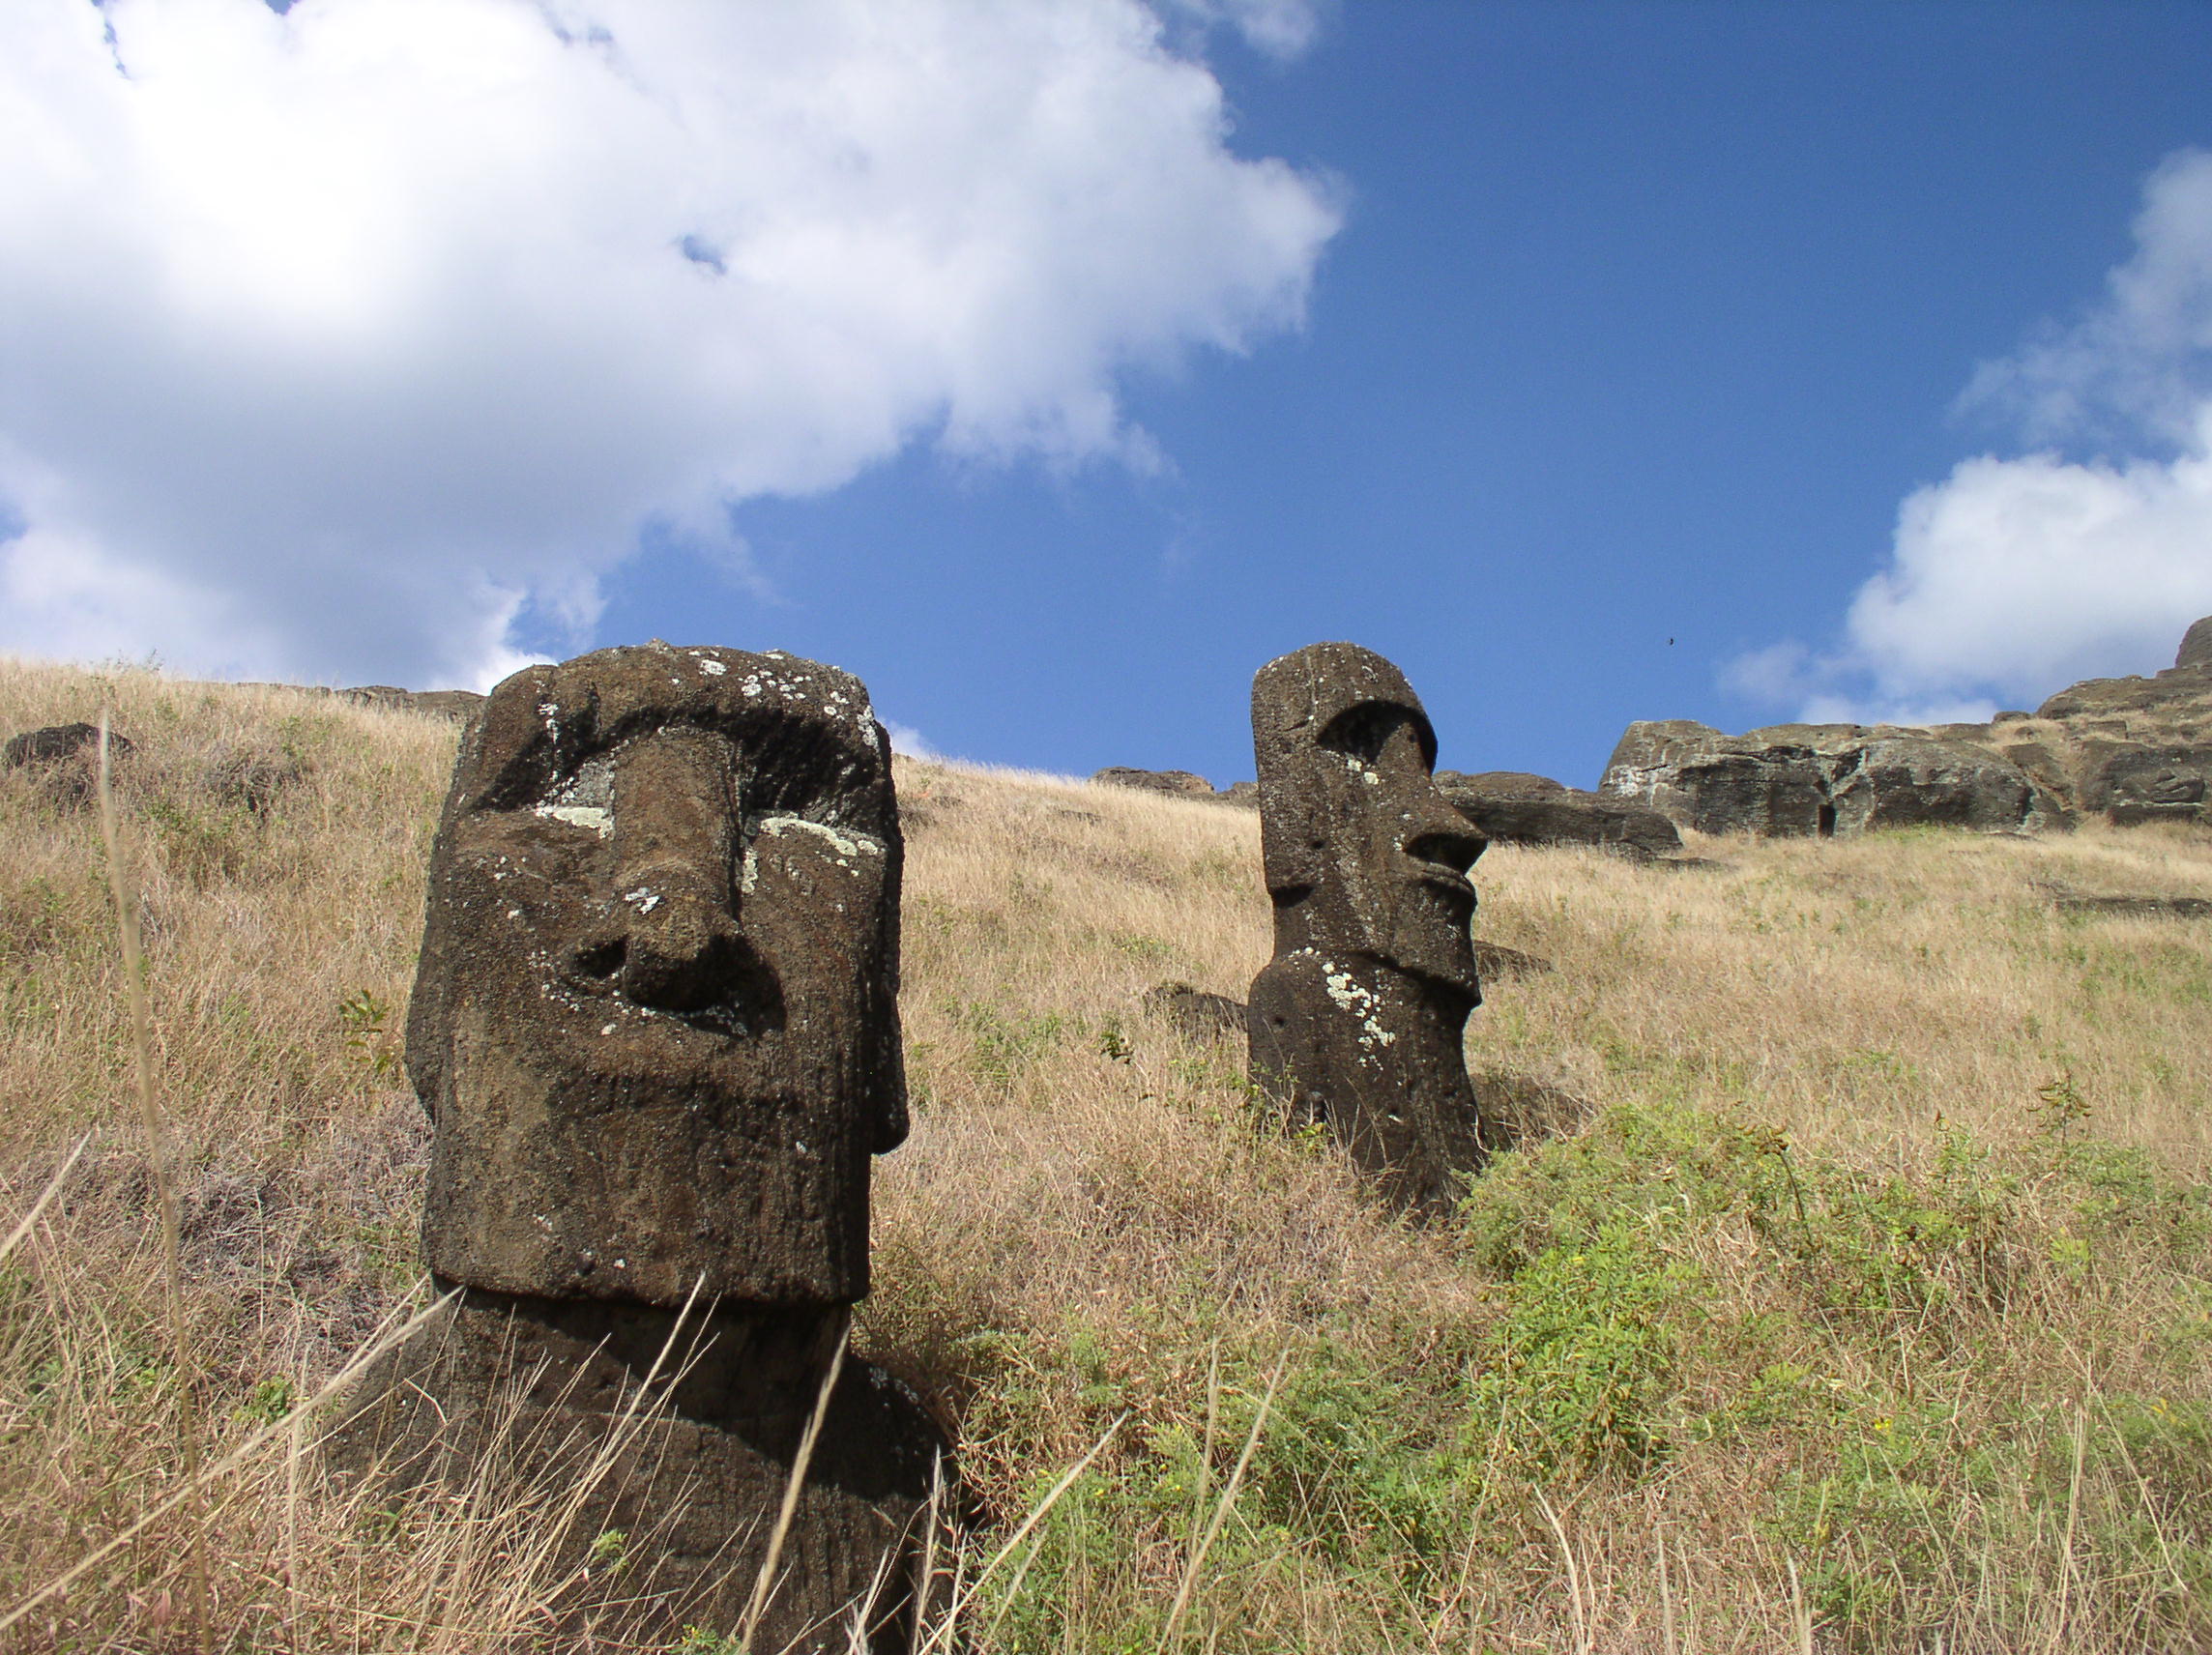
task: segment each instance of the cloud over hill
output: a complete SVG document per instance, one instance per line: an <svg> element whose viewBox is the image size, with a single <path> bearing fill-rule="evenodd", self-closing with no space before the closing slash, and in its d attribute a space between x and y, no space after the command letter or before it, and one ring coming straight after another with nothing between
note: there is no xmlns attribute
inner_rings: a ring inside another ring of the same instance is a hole
<svg viewBox="0 0 2212 1655"><path fill-rule="evenodd" d="M1311 8L1279 0L1175 7L1170 25L1135 0L714 3L693 0L301 0L283 13L241 0L32 0L0 19L0 647L79 656L153 650L191 670L317 678L483 680L510 664L523 634L573 638L597 612L600 578L652 534L742 566L729 503L832 488L920 437L971 455L1150 461L1150 441L1121 414L1117 376L1207 348L1236 351L1299 322L1315 263L1340 219L1328 186L1279 161L1234 154L1221 88L1196 52L1210 26L1239 27L1263 51L1294 52L1311 33Z"/></svg>
<svg viewBox="0 0 2212 1655"><path fill-rule="evenodd" d="M1824 659L1788 643L1741 659L1731 670L1734 684L1762 700L1798 700L1808 717L1985 717L1994 696L2032 701L2068 681L2163 666L2181 628L2212 607L2212 153L2186 150L2168 158L2147 180L2132 258L2110 273L2104 297L2073 325L2047 327L2011 358L1982 365L1962 401L2015 422L2035 452L1971 457L1903 503L1889 563L1863 585L1848 609L1844 649Z"/></svg>

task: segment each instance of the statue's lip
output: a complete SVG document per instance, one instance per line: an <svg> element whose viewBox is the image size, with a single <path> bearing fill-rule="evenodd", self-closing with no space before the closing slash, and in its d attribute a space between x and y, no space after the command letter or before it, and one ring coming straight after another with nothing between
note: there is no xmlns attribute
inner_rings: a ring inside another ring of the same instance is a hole
<svg viewBox="0 0 2212 1655"><path fill-rule="evenodd" d="M1418 881L1472 903L1477 899L1477 893L1470 878L1441 865L1415 857Z"/></svg>

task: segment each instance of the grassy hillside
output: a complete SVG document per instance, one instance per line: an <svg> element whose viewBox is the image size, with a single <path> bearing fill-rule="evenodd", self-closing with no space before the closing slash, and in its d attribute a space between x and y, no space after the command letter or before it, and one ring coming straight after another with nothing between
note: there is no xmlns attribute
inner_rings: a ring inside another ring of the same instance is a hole
<svg viewBox="0 0 2212 1655"><path fill-rule="evenodd" d="M908 764L905 1022L917 1109L913 1141L879 1166L877 1284L861 1343L957 1422L976 1515L960 1565L973 1579L1102 1437L1091 1464L981 1581L963 1636L987 1650L2131 1650L2212 1645L2212 926L2056 915L2045 887L2212 896L2212 838L2145 828L2028 841L1941 834L1694 847L1723 870L1650 869L1581 853L1495 848L1477 866L1483 938L1547 957L1557 971L1497 984L1470 1026L1470 1060L1583 1099L1581 1121L1499 1157L1453 1228L1411 1232L1369 1204L1324 1141L1283 1132L1240 1083L1241 1053L1180 1036L1138 1003L1166 977L1240 997L1269 944L1252 813L1033 776ZM125 826L145 912L160 1103L182 1195L182 1337L172 1328L97 818L15 774L0 779L0 1244L49 1190L0 1269L0 1616L88 1556L101 1559L0 1632L0 1648L536 1648L559 1584L531 1567L520 1516L452 1500L376 1510L335 1500L315 1476L306 1400L420 1290L414 1228L427 1131L395 1065L429 837L455 734L449 723L296 693L0 665L0 733L115 711L139 748L124 782ZM236 783L248 762L289 779L256 811Z"/></svg>

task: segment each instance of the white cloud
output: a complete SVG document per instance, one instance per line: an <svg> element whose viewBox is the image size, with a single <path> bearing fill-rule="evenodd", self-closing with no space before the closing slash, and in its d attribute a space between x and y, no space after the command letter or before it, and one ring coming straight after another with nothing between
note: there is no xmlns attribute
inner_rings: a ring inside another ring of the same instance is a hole
<svg viewBox="0 0 2212 1655"><path fill-rule="evenodd" d="M1206 348L1237 351L1299 321L1316 260L1339 219L1325 188L1281 163L1233 154L1219 84L1137 0L302 0L282 16L250 0L19 0L0 19L0 516L24 528L0 545L0 647L62 654L159 653L193 670L422 682L485 678L511 661L517 616L580 636L597 613L598 582L651 522L744 565L727 527L727 502L832 488L920 436L973 456L1157 462L1118 404L1118 375ZM1295 50L1310 5L1244 0L1208 9L1268 50Z"/></svg>
<svg viewBox="0 0 2212 1655"><path fill-rule="evenodd" d="M886 731L894 753L917 760L935 760L942 757L917 729L895 721L886 720Z"/></svg>
<svg viewBox="0 0 2212 1655"><path fill-rule="evenodd" d="M1169 0L1170 8L1205 27L1227 25L1236 28L1257 50L1279 61L1295 58L1309 48L1321 29L1321 5L1315 0Z"/></svg>
<svg viewBox="0 0 2212 1655"><path fill-rule="evenodd" d="M1911 495L1902 509L1891 565L1861 588L1847 622L1853 653L1885 694L1928 695L1981 684L2034 700L2084 676L2168 666L2186 624L2212 609L2212 409L2207 409L2189 450L2173 460L2073 463L2047 452L2015 459L1978 458L1962 463L1945 481Z"/></svg>
<svg viewBox="0 0 2212 1655"><path fill-rule="evenodd" d="M1965 400L2016 416L2031 442L2096 442L2103 457L2066 458L2059 450L1969 459L1904 502L1888 566L1864 583L1848 613L1845 648L1827 658L1781 645L1733 662L1726 677L1735 688L1773 701L1801 697L1811 711L1924 722L1929 711L1989 707L1992 695L2030 705L2081 677L2142 672L2168 665L2188 624L2212 611L2212 154L2191 151L2172 156L2148 180L2133 257L2110 275L2103 303L2071 329L2046 329L2017 356L1979 369Z"/></svg>

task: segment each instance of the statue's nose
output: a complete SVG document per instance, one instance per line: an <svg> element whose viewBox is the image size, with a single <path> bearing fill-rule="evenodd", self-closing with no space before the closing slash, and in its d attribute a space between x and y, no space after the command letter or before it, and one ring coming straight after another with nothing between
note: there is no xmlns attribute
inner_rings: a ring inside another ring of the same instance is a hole
<svg viewBox="0 0 2212 1655"><path fill-rule="evenodd" d="M681 1011L696 1010L725 999L740 950L740 937L734 915L709 892L653 887L690 883L666 879L641 882L617 897L624 915L622 963L617 978L622 995L637 1003Z"/></svg>
<svg viewBox="0 0 2212 1655"><path fill-rule="evenodd" d="M1465 876L1489 845L1485 837L1431 784L1412 815L1402 841L1407 853L1416 858L1444 866Z"/></svg>
<svg viewBox="0 0 2212 1655"><path fill-rule="evenodd" d="M597 943L601 970L613 970L621 993L637 1003L673 1010L696 1010L727 998L743 950L731 865L737 835L734 747L724 736L705 731L664 730L631 742L616 754L613 806L615 884L608 923Z"/></svg>

